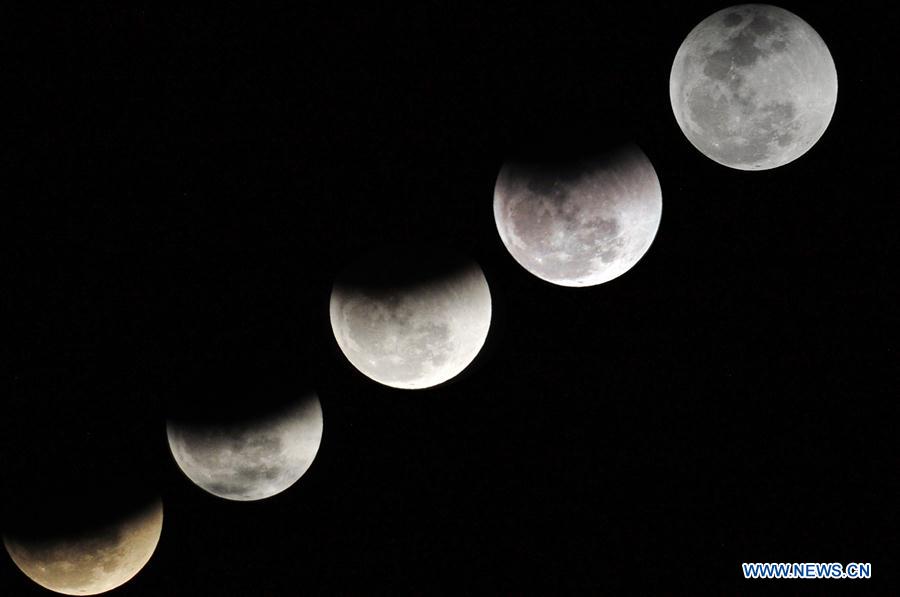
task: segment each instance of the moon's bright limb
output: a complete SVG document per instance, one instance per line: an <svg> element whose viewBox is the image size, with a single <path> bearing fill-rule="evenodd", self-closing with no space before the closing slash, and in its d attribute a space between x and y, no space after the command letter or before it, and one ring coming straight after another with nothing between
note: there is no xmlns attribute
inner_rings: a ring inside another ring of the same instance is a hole
<svg viewBox="0 0 900 597"><path fill-rule="evenodd" d="M120 586L130 580L147 564L157 545L161 534L163 515L162 503L157 499L152 505L106 527L69 536L35 539L19 536L4 535L4 544L12 559L22 572L38 584L52 591L68 595L92 595L102 593Z"/></svg>
<svg viewBox="0 0 900 597"><path fill-rule="evenodd" d="M516 261L535 276L555 284L572 287L591 286L609 281L631 269L650 247L658 229L662 208L661 188L653 166L641 150L632 145L601 157L561 167L508 163L503 166L496 182L493 202L495 222L502 241Z"/></svg>
<svg viewBox="0 0 900 597"><path fill-rule="evenodd" d="M170 420L167 424L168 442L175 461L188 478L207 492L222 498L239 501L259 500L280 493L292 485L310 468L319 448L323 432L323 415L318 397L312 392L287 407L269 416L238 422L207 424Z"/></svg>
<svg viewBox="0 0 900 597"><path fill-rule="evenodd" d="M330 319L335 338L342 352L355 367L371 379L394 388L417 389L435 386L456 376L468 366L480 351L487 337L491 318L491 296L485 277L478 263L451 258L450 268L445 259L397 254L373 254L346 271L335 281L330 300Z"/></svg>
<svg viewBox="0 0 900 597"><path fill-rule="evenodd" d="M764 170L787 164L807 152L823 135L832 118L837 98L837 76L834 62L824 41L810 25L789 11L774 6L750 4L724 9L705 19L691 31L677 52L670 75L670 99L677 122L689 141L702 153L720 164L740 170Z"/></svg>

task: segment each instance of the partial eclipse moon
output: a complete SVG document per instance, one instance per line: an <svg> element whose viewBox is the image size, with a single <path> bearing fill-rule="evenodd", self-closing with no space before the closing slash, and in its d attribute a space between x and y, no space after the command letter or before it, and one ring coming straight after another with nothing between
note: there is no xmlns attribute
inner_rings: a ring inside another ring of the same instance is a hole
<svg viewBox="0 0 900 597"><path fill-rule="evenodd" d="M561 286L582 287L605 283L625 273L635 265L648 250L658 230L662 208L662 193L656 173L650 161L637 146L627 145L607 154L578 162L562 164L535 164L511 162L504 165L496 181L493 206L495 221L501 240L515 260L529 272L541 279Z"/></svg>
<svg viewBox="0 0 900 597"><path fill-rule="evenodd" d="M156 500L152 505L103 527L67 535L35 538L7 535L3 537L4 544L13 561L24 574L41 586L52 591L68 595L95 595L119 587L135 576L149 561L160 539L163 519L162 501Z"/></svg>
<svg viewBox="0 0 900 597"><path fill-rule="evenodd" d="M470 364L482 348L489 330L491 318L491 296L485 276L477 263L444 253L420 252L407 248L398 248L393 251L372 254L361 260L338 276L330 297L330 319L334 335L340 349L350 362L367 377L388 386L404 389L419 389L431 387L452 379Z"/></svg>
<svg viewBox="0 0 900 597"><path fill-rule="evenodd" d="M222 498L238 501L258 500L276 495L291 486L307 472L317 454L323 434L323 415L318 397L311 392L286 407L266 416L226 422L168 421L167 426L168 442L175 461L188 478L205 491Z"/></svg>
<svg viewBox="0 0 900 597"><path fill-rule="evenodd" d="M784 165L802 156L821 138L832 118L837 98L837 76L834 62L825 43L815 30L797 15L775 6L752 4L723 9L700 22L688 35L677 51L670 75L670 99L676 120L689 141L703 154L722 165L741 170L764 170Z"/></svg>

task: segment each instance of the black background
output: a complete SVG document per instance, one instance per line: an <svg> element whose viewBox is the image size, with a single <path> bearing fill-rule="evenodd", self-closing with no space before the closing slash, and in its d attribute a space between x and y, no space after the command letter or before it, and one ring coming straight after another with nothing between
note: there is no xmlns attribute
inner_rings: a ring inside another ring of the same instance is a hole
<svg viewBox="0 0 900 597"><path fill-rule="evenodd" d="M422 3L411 9L220 8L216 11L77 7L37 16L4 8L1 68L7 107L2 116L4 283L2 458L2 526L8 527L122 493L159 492L166 506L162 539L148 566L119 595L262 595L396 593L746 594L761 589L884 592L897 589L896 308L897 195L896 14L891 5L788 4L827 40L841 83L835 116L821 141L796 162L770 171L744 172L721 167L691 148L669 107L668 75L676 49L693 25L724 5L661 6L629 2L478 8ZM609 283L583 290L553 286L528 274L508 255L494 228L491 192L503 159L526 150L555 157L591 154L622 135L638 143L656 167L665 197L661 227L651 250L631 272ZM471 368L451 383L425 391L396 391L367 380L342 357L326 316L331 280L353 258L391 242L414 248L425 238L477 258L491 286L494 316L487 345ZM254 381L266 378L266 391L289 395L306 382L320 394L325 416L325 437L312 469L286 493L255 503L226 502L206 494L183 477L167 450L164 417L175 405L193 403L253 406ZM745 561L872 562L872 581L744 581L739 567ZM0 565L0 594L41 594L7 557Z"/></svg>

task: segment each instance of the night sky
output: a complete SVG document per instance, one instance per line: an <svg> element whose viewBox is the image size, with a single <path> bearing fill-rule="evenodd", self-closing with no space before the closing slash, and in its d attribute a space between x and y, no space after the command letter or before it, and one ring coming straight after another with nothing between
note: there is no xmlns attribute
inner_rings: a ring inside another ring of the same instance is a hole
<svg viewBox="0 0 900 597"><path fill-rule="evenodd" d="M148 566L114 594L140 596L358 594L748 594L760 590L891 592L899 589L898 544L897 358L898 138L895 5L782 4L812 25L829 46L840 79L836 114L822 139L804 157L772 171L746 172L720 166L693 149L678 127L668 101L669 70L680 43L697 22L728 4L566 3L533 10L520 3L476 8L425 2L413 8L260 9L71 8L38 16L5 8L0 22L0 69L7 106L2 115L3 341L0 345L0 527L66 525L70 510L100 517L142 496L161 495L166 507L162 538ZM526 153L560 161L598 153L623 138L637 143L655 166L663 192L663 218L653 246L633 270L608 283L578 290L542 282L514 262L497 235L492 208L494 183L504 160ZM477 259L490 285L494 313L486 346L473 364L453 382L429 390L403 391L376 384L354 369L336 346L327 316L331 283L345 265L388 244L412 252L431 242ZM323 442L312 468L288 491L255 503L230 502L208 495L183 476L167 448L165 418L180 407L216 414L289 398L310 386L320 395L325 423ZM739 563L754 562L872 562L870 581L747 581ZM0 553L0 595L47 594Z"/></svg>

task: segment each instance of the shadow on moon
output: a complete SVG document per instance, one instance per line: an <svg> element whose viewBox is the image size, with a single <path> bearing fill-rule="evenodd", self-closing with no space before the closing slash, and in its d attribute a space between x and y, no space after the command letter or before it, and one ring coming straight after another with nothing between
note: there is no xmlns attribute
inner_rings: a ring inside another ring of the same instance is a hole
<svg viewBox="0 0 900 597"><path fill-rule="evenodd" d="M653 164L636 144L627 143L569 161L556 156L550 161L510 160L505 163L497 177L494 194L494 220L501 240L513 258L530 273L545 281L562 286L575 287L595 286L612 280L629 271L645 254L655 238L662 212L662 192Z"/></svg>
<svg viewBox="0 0 900 597"><path fill-rule="evenodd" d="M3 510L0 525L4 530L17 529L31 536L76 533L128 515L131 510L155 496L159 480L158 449L158 405L145 391L135 389L136 382L129 378L130 371L118 362L97 358L95 362L64 366L50 365L26 371L6 398L12 403L25 402L31 406L16 422L32 432L18 436L16 450L4 454Z"/></svg>
<svg viewBox="0 0 900 597"><path fill-rule="evenodd" d="M445 279L457 277L471 267L471 261L441 248L428 244L414 242L409 244L399 245L388 245L346 267L335 280L334 287L339 290L366 292L373 296L384 297L398 292L414 290Z"/></svg>
<svg viewBox="0 0 900 597"><path fill-rule="evenodd" d="M84 535L134 517L158 501L158 496L149 488L140 489L128 483L117 487L112 478L98 484L99 480L86 477L84 484L69 488L45 486L39 493L26 490L19 493L17 503L17 516L4 521L2 534L36 543L47 542L70 536Z"/></svg>
<svg viewBox="0 0 900 597"><path fill-rule="evenodd" d="M72 595L91 595L109 591L129 581L142 570L151 558L159 542L163 521L162 503L157 496L135 491L133 487L100 487L88 484L44 496L30 508L23 508L14 521L8 522L3 531L3 542L8 554L20 570L34 582L52 591Z"/></svg>
<svg viewBox="0 0 900 597"><path fill-rule="evenodd" d="M319 398L303 378L304 365L296 361L296 355L243 350L234 344L217 354L209 354L184 364L173 390L174 395L166 426L166 434L171 453L180 470L197 486L218 497L239 501L251 501L271 497L289 488L307 472L318 453L323 433L323 416Z"/></svg>
<svg viewBox="0 0 900 597"><path fill-rule="evenodd" d="M438 386L455 377L470 365L480 351L488 334L491 317L491 298L486 278L478 263L433 245L424 243L388 246L357 260L338 275L333 285L329 307L332 331L341 351L356 369L379 383L402 389L420 389Z"/></svg>
<svg viewBox="0 0 900 597"><path fill-rule="evenodd" d="M254 334L235 334L221 341L217 347L176 363L167 391L166 404L166 419L185 425L226 425L264 420L285 410L302 394L311 391L315 365L305 359L303 354L253 349L255 338Z"/></svg>

